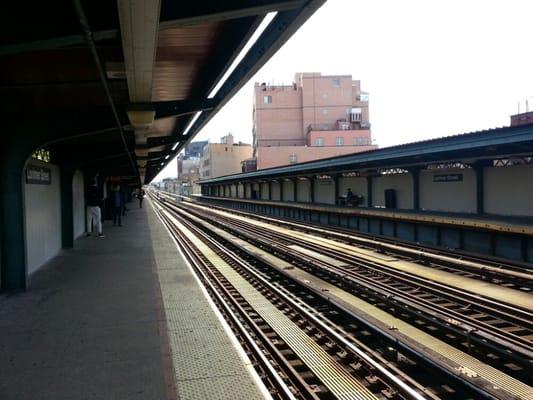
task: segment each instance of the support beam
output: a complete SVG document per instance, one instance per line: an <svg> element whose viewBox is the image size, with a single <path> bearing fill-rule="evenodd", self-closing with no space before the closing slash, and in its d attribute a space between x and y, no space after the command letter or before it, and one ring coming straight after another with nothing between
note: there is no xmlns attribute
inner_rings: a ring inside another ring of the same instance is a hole
<svg viewBox="0 0 533 400"><path fill-rule="evenodd" d="M284 180L282 179L278 181L279 183L280 202L284 201L284 189L283 191L284 185Z"/></svg>
<svg viewBox="0 0 533 400"><path fill-rule="evenodd" d="M8 145L0 153L0 218L1 276L1 291L18 291L27 289L27 277L25 244L24 207L24 185L22 177L24 164L24 158L17 148L11 148L7 152Z"/></svg>
<svg viewBox="0 0 533 400"><path fill-rule="evenodd" d="M308 179L310 179L310 202L313 203L315 202L315 176L312 176Z"/></svg>
<svg viewBox="0 0 533 400"><path fill-rule="evenodd" d="M210 110L217 105L217 99L202 99L200 100L182 100L164 101L154 102L150 104L132 105L127 109L134 109L140 106L153 108L155 112L155 118L158 119L188 115L193 114L199 111L205 111Z"/></svg>
<svg viewBox="0 0 533 400"><path fill-rule="evenodd" d="M266 14L273 11L285 11L299 7L305 2L301 0L227 0L223 2L191 2L187 3L171 2L163 2L161 10L161 29L200 24L208 22L224 21L234 19Z"/></svg>
<svg viewBox="0 0 533 400"><path fill-rule="evenodd" d="M484 214L484 170L483 166L477 166L474 168L476 176L476 214Z"/></svg>
<svg viewBox="0 0 533 400"><path fill-rule="evenodd" d="M413 209L415 210L419 210L420 208L420 169L418 168L414 168L409 170L413 180Z"/></svg>
<svg viewBox="0 0 533 400"><path fill-rule="evenodd" d="M372 206L373 208L372 193L372 189L373 177L370 175L366 177L367 181L367 207L371 208Z"/></svg>
<svg viewBox="0 0 533 400"><path fill-rule="evenodd" d="M334 176L333 174L334 192L335 199L334 199L336 206L338 203L338 202L340 195L340 176L339 174L335 174Z"/></svg>
<svg viewBox="0 0 533 400"><path fill-rule="evenodd" d="M272 192L273 182L271 179L268 183L269 188L268 199L270 201L274 200L273 199Z"/></svg>
<svg viewBox="0 0 533 400"><path fill-rule="evenodd" d="M296 202L298 201L298 180L297 178L293 178L292 180L293 186L293 201Z"/></svg>

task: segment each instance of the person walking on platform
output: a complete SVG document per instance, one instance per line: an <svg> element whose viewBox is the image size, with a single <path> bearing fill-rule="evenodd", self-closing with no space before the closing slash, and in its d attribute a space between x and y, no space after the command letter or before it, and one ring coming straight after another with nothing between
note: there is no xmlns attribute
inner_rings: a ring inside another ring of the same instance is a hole
<svg viewBox="0 0 533 400"><path fill-rule="evenodd" d="M144 190L141 188L139 188L137 196L139 200L139 208L142 208L143 199L145 194Z"/></svg>
<svg viewBox="0 0 533 400"><path fill-rule="evenodd" d="M97 185L93 183L87 190L87 211L86 215L87 231L86 237L90 237L94 229L97 231L97 237L104 238L102 231L101 210L99 205L98 190Z"/></svg>
<svg viewBox="0 0 533 400"><path fill-rule="evenodd" d="M120 189L120 185L117 184L114 188L112 194L111 199L113 210L113 225L116 226L118 221L118 226L121 227L121 221L122 211L124 204L124 197Z"/></svg>

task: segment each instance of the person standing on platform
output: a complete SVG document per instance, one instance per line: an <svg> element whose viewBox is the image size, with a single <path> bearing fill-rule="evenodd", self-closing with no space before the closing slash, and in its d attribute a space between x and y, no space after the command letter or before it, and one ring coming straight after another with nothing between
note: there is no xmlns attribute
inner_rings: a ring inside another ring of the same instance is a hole
<svg viewBox="0 0 533 400"><path fill-rule="evenodd" d="M124 205L124 197L121 192L120 185L117 184L113 189L111 197L111 201L113 209L113 225L116 226L118 221L118 226L121 227L121 223L122 209Z"/></svg>
<svg viewBox="0 0 533 400"><path fill-rule="evenodd" d="M86 215L87 231L86 236L90 237L94 229L97 231L97 237L104 238L102 231L101 210L99 204L98 190L96 182L87 189L87 211Z"/></svg>
<svg viewBox="0 0 533 400"><path fill-rule="evenodd" d="M145 194L144 190L141 188L139 188L137 196L139 200L139 208L142 208L143 199Z"/></svg>

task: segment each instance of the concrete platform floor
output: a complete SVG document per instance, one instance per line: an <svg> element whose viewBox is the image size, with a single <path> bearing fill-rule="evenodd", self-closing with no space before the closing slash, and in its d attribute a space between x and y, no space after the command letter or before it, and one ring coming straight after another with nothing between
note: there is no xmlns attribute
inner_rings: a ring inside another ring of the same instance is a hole
<svg viewBox="0 0 533 400"><path fill-rule="evenodd" d="M185 284L192 289L185 294L192 297L191 305L207 303L199 288L194 289L195 281L188 276L175 248L148 204L141 211L131 203L129 212L123 220L123 228L113 227L107 221L104 225L105 238L81 238L76 241L74 249L64 251L32 276L30 290L24 293L0 297L0 400L49 399L164 399L221 398L226 396L206 395L205 388L215 389L216 385L213 379L221 379L231 387L233 379L228 380L227 371L211 370L209 366L214 364L208 357L197 361L194 344L199 332L203 335L199 347L213 341L225 349L225 358L230 341L213 313L202 309L215 336L206 333L202 323L196 322L197 328L179 332L180 327L168 328L169 304L163 305L170 295L162 295L158 272L162 268L183 268L177 276L185 277ZM234 349L229 354L233 377L246 387L245 391L228 394L231 398L256 398L258 392L244 364ZM202 376L183 376L189 369L187 365L179 365L188 356L199 370L205 369ZM166 245L164 259L166 266L158 265L154 248L161 252ZM190 318L176 307L172 316L180 322ZM192 341L192 345L179 347L179 340ZM215 360L220 358L215 347L210 355Z"/></svg>

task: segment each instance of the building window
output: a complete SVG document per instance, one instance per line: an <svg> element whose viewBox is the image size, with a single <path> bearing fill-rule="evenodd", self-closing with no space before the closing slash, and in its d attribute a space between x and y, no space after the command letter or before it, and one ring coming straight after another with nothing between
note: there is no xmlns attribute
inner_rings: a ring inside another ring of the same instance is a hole
<svg viewBox="0 0 533 400"><path fill-rule="evenodd" d="M271 104L272 102L272 96L268 95L266 96L264 96L264 104Z"/></svg>
<svg viewBox="0 0 533 400"><path fill-rule="evenodd" d="M290 154L289 157L289 164L293 164L297 163L297 155L295 154Z"/></svg>
<svg viewBox="0 0 533 400"><path fill-rule="evenodd" d="M333 87L338 87L336 88L340 87L340 79L338 78L334 78L333 77L332 82Z"/></svg>
<svg viewBox="0 0 533 400"><path fill-rule="evenodd" d="M369 139L364 137L357 137L353 138L353 145L359 146L364 145L369 145Z"/></svg>
<svg viewBox="0 0 533 400"><path fill-rule="evenodd" d="M343 146L344 144L344 137L336 137L336 141L335 139L336 146Z"/></svg>
<svg viewBox="0 0 533 400"><path fill-rule="evenodd" d="M352 108L350 111L350 118L351 122L361 122L362 118L362 112L360 108Z"/></svg>
<svg viewBox="0 0 533 400"><path fill-rule="evenodd" d="M315 146L324 146L324 139L325 138L319 137L315 139Z"/></svg>

